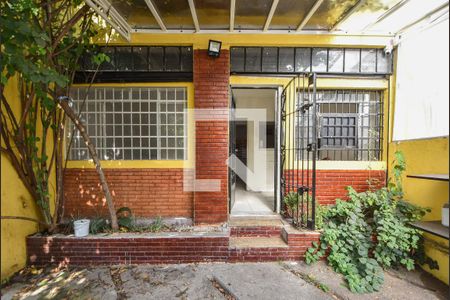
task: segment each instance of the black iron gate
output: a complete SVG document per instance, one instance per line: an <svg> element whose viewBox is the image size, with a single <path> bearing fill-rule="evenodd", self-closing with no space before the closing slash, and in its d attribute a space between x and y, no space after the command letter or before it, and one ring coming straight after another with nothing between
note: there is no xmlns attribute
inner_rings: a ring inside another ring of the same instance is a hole
<svg viewBox="0 0 450 300"><path fill-rule="evenodd" d="M319 129L317 128L316 81L317 77L316 74L303 74L294 77L283 91L281 99L281 188L280 190L283 210L292 217L294 226L315 229L316 172L316 165Z"/></svg>

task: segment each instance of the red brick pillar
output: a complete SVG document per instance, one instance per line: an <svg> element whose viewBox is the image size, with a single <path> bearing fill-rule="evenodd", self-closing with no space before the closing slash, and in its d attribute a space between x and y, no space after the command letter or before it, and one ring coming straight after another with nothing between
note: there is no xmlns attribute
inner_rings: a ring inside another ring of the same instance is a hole
<svg viewBox="0 0 450 300"><path fill-rule="evenodd" d="M196 191L194 203L194 220L196 224L211 224L215 223L226 222L228 217L228 169L226 162L228 155L228 121L226 119L211 121L196 121L196 180L209 179L220 180L220 192L206 192ZM213 58L208 55L206 50L194 50L194 78L195 100L195 109L222 109L224 118L228 118L228 114L223 111L229 107L229 77L230 73L229 50L222 50L219 58Z"/></svg>

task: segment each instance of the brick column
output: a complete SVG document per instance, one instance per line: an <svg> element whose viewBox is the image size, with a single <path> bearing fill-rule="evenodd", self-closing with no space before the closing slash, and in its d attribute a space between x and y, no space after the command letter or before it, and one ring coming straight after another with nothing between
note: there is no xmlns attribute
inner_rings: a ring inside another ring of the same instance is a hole
<svg viewBox="0 0 450 300"><path fill-rule="evenodd" d="M228 169L226 162L228 155L228 120L219 120L217 121L196 121L196 180L211 179L220 180L220 192L195 192L194 209L194 220L196 224L213 224L227 221L228 213ZM215 58L209 57L206 50L194 50L194 78L195 100L195 109L227 109L229 105L229 77L230 71L229 54L229 50L222 50L219 58ZM228 114L223 116L227 118Z"/></svg>

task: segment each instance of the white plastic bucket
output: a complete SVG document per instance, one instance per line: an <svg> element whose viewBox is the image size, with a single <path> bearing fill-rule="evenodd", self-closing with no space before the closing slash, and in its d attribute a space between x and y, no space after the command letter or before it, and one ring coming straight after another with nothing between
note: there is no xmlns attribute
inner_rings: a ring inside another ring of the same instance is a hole
<svg viewBox="0 0 450 300"><path fill-rule="evenodd" d="M80 219L82 220L78 220L74 221L74 228L75 236L78 237L83 237L88 235L89 234L89 230L90 220L88 219Z"/></svg>
<svg viewBox="0 0 450 300"><path fill-rule="evenodd" d="M448 227L449 227L449 208L447 207L443 207L442 210L442 220L441 222L443 226Z"/></svg>

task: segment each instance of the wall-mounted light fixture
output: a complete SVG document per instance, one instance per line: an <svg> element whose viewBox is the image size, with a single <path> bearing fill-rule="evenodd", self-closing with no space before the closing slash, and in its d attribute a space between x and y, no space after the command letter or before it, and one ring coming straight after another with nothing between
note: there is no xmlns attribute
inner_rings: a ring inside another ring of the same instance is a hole
<svg viewBox="0 0 450 300"><path fill-rule="evenodd" d="M214 57L219 57L220 55L221 48L222 42L218 41L210 40L209 43L208 51L208 55Z"/></svg>

